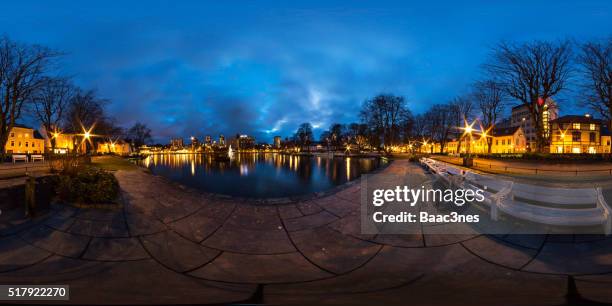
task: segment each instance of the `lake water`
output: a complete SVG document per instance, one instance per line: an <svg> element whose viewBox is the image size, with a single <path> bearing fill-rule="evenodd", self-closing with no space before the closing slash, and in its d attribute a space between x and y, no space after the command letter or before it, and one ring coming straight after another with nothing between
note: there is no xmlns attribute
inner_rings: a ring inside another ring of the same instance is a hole
<svg viewBox="0 0 612 306"><path fill-rule="evenodd" d="M162 176L181 184L207 192L250 198L269 198L293 196L328 190L349 181L357 178L362 174L372 171L387 162L377 158L352 158L317 156L293 156L274 153L243 153L234 155L229 159L216 159L208 155L192 154L166 154L152 155L138 162L149 169L155 174Z"/></svg>

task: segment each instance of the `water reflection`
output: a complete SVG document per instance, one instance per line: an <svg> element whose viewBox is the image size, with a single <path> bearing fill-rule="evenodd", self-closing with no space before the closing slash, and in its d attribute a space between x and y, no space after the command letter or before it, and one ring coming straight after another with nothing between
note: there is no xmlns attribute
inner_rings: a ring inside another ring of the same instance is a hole
<svg viewBox="0 0 612 306"><path fill-rule="evenodd" d="M245 197L255 197L260 198L293 196L326 190L356 178L362 174L373 170L379 167L383 161L375 158L348 158L320 156L311 157L305 156L294 156L275 153L235 153L229 158L216 158L210 155L186 154L166 154L152 155L140 161L140 164L150 169L154 174L161 175L185 185L209 192Z"/></svg>

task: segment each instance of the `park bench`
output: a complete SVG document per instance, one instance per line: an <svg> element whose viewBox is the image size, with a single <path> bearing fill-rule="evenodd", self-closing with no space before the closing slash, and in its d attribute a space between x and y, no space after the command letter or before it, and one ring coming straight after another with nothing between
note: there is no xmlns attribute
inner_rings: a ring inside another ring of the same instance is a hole
<svg viewBox="0 0 612 306"><path fill-rule="evenodd" d="M44 161L44 156L42 155L32 155L30 159L32 163L33 162L34 162L38 160L39 161Z"/></svg>
<svg viewBox="0 0 612 306"><path fill-rule="evenodd" d="M492 220L498 220L501 212L519 219L552 226L602 226L606 235L610 235L612 231L612 210L605 200L600 187L582 188L558 188L512 182L495 176L476 173L447 165L442 172L434 172L448 182L452 181L457 186L465 189L482 190L485 196L485 202L490 208L490 212ZM442 167L440 162L423 160L423 163L438 169ZM461 178L460 180L449 180L449 175Z"/></svg>
<svg viewBox="0 0 612 306"><path fill-rule="evenodd" d="M491 216L496 221L498 213L493 210L497 210L517 218L553 226L603 226L605 234L609 235L612 231L612 218L611 211L602 194L600 187L583 188L577 189L571 188L556 188L514 183L504 196L496 198L492 206Z"/></svg>
<svg viewBox="0 0 612 306"><path fill-rule="evenodd" d="M15 161L23 161L27 163L28 162L28 158L27 155L12 155L12 160L13 164L17 162Z"/></svg>

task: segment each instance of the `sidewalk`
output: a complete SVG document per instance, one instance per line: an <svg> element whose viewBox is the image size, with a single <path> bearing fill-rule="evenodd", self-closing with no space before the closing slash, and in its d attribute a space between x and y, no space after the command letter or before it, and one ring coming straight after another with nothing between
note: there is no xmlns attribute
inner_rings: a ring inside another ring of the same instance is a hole
<svg viewBox="0 0 612 306"><path fill-rule="evenodd" d="M208 197L137 169L117 171L116 175L121 185L125 205L123 210L93 210L56 206L48 215L13 229L0 231L0 284L70 283L71 304L181 304L245 302L276 304L371 304L486 305L560 305L567 301L569 275L573 276L582 298L604 302L612 302L609 286L612 281L612 238L600 236L542 235L441 235L425 231L420 235L364 235L360 233L360 185L354 185L328 197L280 205L253 205L232 199ZM428 178L420 167L404 159L392 163L380 173L409 173Z"/></svg>

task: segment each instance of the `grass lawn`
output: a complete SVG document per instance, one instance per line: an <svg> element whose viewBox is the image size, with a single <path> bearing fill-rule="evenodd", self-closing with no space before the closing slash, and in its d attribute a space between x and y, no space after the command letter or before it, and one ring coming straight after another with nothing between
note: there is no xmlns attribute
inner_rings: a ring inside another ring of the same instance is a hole
<svg viewBox="0 0 612 306"><path fill-rule="evenodd" d="M93 156L92 159L92 165L99 168L106 170L112 171L123 170L136 170L138 167L134 164L126 159L120 157L114 156Z"/></svg>

